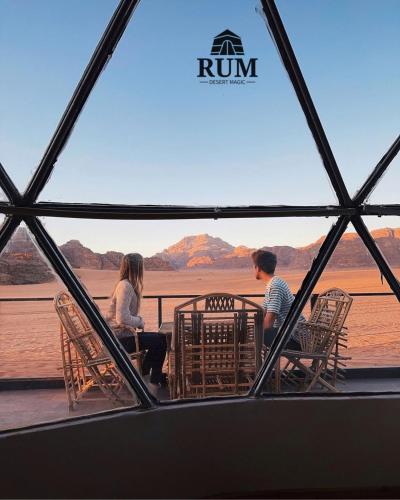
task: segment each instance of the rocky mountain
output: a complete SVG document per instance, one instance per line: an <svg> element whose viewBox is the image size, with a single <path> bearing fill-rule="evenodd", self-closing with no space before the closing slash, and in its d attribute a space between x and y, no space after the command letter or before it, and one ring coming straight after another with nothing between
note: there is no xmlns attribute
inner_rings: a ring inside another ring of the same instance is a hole
<svg viewBox="0 0 400 500"><path fill-rule="evenodd" d="M375 267L376 265L365 246L356 233L348 233L343 236L331 258L330 267L338 269L342 268L359 267ZM387 228L371 231L372 236L385 257L391 266L400 267L400 228L395 229Z"/></svg>
<svg viewBox="0 0 400 500"><path fill-rule="evenodd" d="M156 256L170 263L176 268L206 266L213 265L216 259L220 259L234 251L234 247L224 241L220 238L213 237L206 234L199 234L201 235L189 236L184 238L177 243L169 247L162 252L156 254Z"/></svg>
<svg viewBox="0 0 400 500"><path fill-rule="evenodd" d="M170 263L156 256L145 258L144 259L144 266L145 270L150 271L168 271L175 270L175 267Z"/></svg>
<svg viewBox="0 0 400 500"><path fill-rule="evenodd" d="M189 268L247 268L252 266L251 253L255 250L244 246L233 247L219 238L215 238L206 234L186 237L157 255L178 269ZM327 268L343 268L374 267L375 263L357 233L346 233L339 243L329 263ZM324 236L315 242L304 247L296 248L288 246L266 246L262 248L277 254L279 268L308 269L323 243ZM390 264L394 266L400 266L400 229L393 229L387 228L373 231L371 233Z"/></svg>
<svg viewBox="0 0 400 500"><path fill-rule="evenodd" d="M170 246L162 252L156 255L169 262L178 269L187 268L191 269L196 268L247 268L252 265L251 254L255 249L244 246L235 247L218 238L213 237L207 234L186 237L174 245ZM303 267L309 259L309 255L302 255L297 249L287 246L275 246L273 247L264 247L264 249L272 251L278 255L279 262L285 267L294 264L299 267Z"/></svg>
<svg viewBox="0 0 400 500"><path fill-rule="evenodd" d="M0 257L0 284L5 285L35 284L51 282L55 279L47 264L42 257L27 232L24 228L18 228L10 241L9 241Z"/></svg>
<svg viewBox="0 0 400 500"><path fill-rule="evenodd" d="M154 270L203 269L201 268L226 269L248 268L252 267L251 254L255 250L245 246L234 247L221 239L207 234L202 234L187 237L152 257L145 258L145 270ZM14 284L45 283L54 279L53 275L41 256L24 228L19 228L5 248L0 258L0 284ZM118 270L123 253L110 251L103 254L94 252L81 244L78 240L71 240L59 247L73 268L80 268ZM340 241L327 267L337 269L352 268L375 267L375 263L357 233L346 233ZM312 244L298 248L287 246L267 246L263 248L277 254L279 268L308 269L320 249L324 236ZM391 266L400 267L400 229L387 228L373 231L372 235Z"/></svg>
<svg viewBox="0 0 400 500"><path fill-rule="evenodd" d="M118 252L113 252L111 251L104 254L96 253L84 246L77 240L71 240L59 247L61 251L73 268L80 268L113 270L118 269L123 254Z"/></svg>
<svg viewBox="0 0 400 500"><path fill-rule="evenodd" d="M29 234L25 228L20 227L9 241L0 257L0 284L7 285L30 284L38 284L53 281L55 277L34 244ZM109 251L103 254L96 253L82 245L78 240L70 240L59 248L73 268L78 268L118 270L123 254L115 251ZM174 266L156 256L144 259L145 270L174 270Z"/></svg>
<svg viewBox="0 0 400 500"><path fill-rule="evenodd" d="M77 240L71 240L59 247L61 251L73 268L83 268L103 270L118 270L124 253L113 251L109 251L103 254L96 253L84 246ZM144 258L144 264L145 270L174 270L172 264L156 256Z"/></svg>

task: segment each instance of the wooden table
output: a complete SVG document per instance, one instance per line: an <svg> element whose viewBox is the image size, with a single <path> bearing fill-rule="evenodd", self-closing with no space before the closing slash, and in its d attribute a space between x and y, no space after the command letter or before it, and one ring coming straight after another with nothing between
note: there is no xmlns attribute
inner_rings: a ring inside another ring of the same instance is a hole
<svg viewBox="0 0 400 500"><path fill-rule="evenodd" d="M171 335L173 331L174 326L174 322L172 321L170 322L162 322L161 326L159 328L159 333L167 335Z"/></svg>

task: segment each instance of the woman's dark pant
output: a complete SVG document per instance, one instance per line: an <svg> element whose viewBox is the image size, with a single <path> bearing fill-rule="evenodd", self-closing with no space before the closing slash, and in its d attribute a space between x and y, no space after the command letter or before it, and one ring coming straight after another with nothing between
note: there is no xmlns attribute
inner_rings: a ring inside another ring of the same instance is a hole
<svg viewBox="0 0 400 500"><path fill-rule="evenodd" d="M151 369L150 383L151 382L156 384L162 381L162 367L166 356L167 344L165 335L157 333L144 332L142 333L138 333L140 350L146 350L146 354L144 358L142 367L143 375L149 374ZM118 337L125 350L129 353L136 352L135 336L131 335L127 336Z"/></svg>
<svg viewBox="0 0 400 500"><path fill-rule="evenodd" d="M278 328L274 328L265 329L264 332L264 344L268 347L270 347L278 332ZM290 338L285 347L286 349L295 350L301 350L301 347L299 343L295 339L291 338Z"/></svg>

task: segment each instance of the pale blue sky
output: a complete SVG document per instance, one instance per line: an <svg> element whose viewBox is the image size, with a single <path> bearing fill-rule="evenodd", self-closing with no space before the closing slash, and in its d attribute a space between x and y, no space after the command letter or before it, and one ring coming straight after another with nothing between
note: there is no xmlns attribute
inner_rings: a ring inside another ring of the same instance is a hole
<svg viewBox="0 0 400 500"><path fill-rule="evenodd" d="M114 55L98 81L40 200L153 204L335 204L334 195L290 83L260 15L255 12L257 0L142 0ZM307 0L281 0L277 3L349 191L354 192L399 133L400 69L397 63L400 46L400 2L393 0ZM81 74L117 3L113 0L0 0L0 57L2 72L0 83L0 160L22 190L42 155ZM46 218L46 226L59 244L76 237L95 250L138 250L148 256L187 235L207 232L233 243L254 246L275 244L306 245L324 234L334 219L207 221L119 222L68 221ZM200 84L197 77L197 57L208 57L214 36L227 28L241 36L246 57L257 57L257 83L238 87ZM372 198L372 202L397 202L400 163L397 159ZM372 219L369 227L400 226L395 218Z"/></svg>

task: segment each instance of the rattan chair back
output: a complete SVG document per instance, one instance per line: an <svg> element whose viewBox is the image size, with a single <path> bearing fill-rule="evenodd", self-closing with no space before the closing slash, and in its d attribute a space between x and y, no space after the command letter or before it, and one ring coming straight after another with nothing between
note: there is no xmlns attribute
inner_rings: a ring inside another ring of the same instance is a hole
<svg viewBox="0 0 400 500"><path fill-rule="evenodd" d="M332 288L325 291L319 295L313 308L310 315L309 322L337 331L341 331L343 327L353 300L349 294L338 288Z"/></svg>
<svg viewBox="0 0 400 500"><path fill-rule="evenodd" d="M353 300L349 294L338 288L332 288L319 295L312 310L308 321L298 323L296 334L301 346L301 351L295 351L285 350L282 354L288 361L282 372L281 378L289 382L295 380L295 370L302 370L307 378L301 379L306 391L310 391L316 384L320 385L332 391L336 391L336 383L338 378L344 380L345 361L350 358L342 357L339 349L347 347L347 332L344 325ZM305 364L305 360L309 360L309 364Z"/></svg>
<svg viewBox="0 0 400 500"><path fill-rule="evenodd" d="M60 320L60 333L65 385L70 408L73 409L75 405L87 391L93 387L98 387L104 396L115 402L123 403L127 397L121 398L120 393L125 387L125 383L101 341L77 305L67 292L59 292L54 299L54 306Z"/></svg>
<svg viewBox="0 0 400 500"><path fill-rule="evenodd" d="M172 357L175 373L171 379L175 379L175 393L171 396L185 398L240 394L247 392L251 386L261 362L261 353L263 310L260 306L244 298L230 294L214 293L195 298L176 307L174 315L174 333Z"/></svg>

